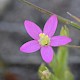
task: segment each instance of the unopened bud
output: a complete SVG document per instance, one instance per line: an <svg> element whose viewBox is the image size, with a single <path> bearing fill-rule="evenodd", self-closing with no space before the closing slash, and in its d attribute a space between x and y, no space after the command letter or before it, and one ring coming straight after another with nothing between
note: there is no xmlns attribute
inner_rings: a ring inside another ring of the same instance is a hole
<svg viewBox="0 0 80 80"><path fill-rule="evenodd" d="M41 80L42 79L49 79L51 75L51 72L48 70L46 70L42 72Z"/></svg>

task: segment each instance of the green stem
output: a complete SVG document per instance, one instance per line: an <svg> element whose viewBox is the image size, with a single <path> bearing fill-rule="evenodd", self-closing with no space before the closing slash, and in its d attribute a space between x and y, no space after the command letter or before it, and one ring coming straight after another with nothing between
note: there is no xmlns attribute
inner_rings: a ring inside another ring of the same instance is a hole
<svg viewBox="0 0 80 80"><path fill-rule="evenodd" d="M19 0L25 3L39 11L48 15L52 15L55 14L45 9L39 7L33 4L32 3L25 0ZM79 25L76 23L67 19L57 15L58 16L58 20L63 23L69 25L70 25L78 29L80 29L80 25Z"/></svg>
<svg viewBox="0 0 80 80"><path fill-rule="evenodd" d="M52 15L55 14L45 9L39 7L29 2L24 0L19 0L25 3L39 11L48 15ZM62 22L62 23L70 25L78 29L80 29L80 25L79 25L76 23L67 19L57 15L60 22ZM66 47L79 48L80 48L80 46L72 45L66 45Z"/></svg>
<svg viewBox="0 0 80 80"><path fill-rule="evenodd" d="M76 48L80 48L80 46L72 45L64 45L67 47Z"/></svg>
<svg viewBox="0 0 80 80"><path fill-rule="evenodd" d="M70 18L71 17L77 21L80 22L80 18L79 18L68 12L67 13L69 16L70 14Z"/></svg>

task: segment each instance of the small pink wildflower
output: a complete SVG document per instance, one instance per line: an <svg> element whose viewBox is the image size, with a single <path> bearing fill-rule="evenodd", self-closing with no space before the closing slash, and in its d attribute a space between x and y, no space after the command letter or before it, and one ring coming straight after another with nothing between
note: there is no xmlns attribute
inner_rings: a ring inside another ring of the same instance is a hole
<svg viewBox="0 0 80 80"><path fill-rule="evenodd" d="M46 63L50 63L52 61L54 54L54 50L53 52L52 46L56 47L59 46L65 45L70 42L71 42L71 38L64 36L53 36L56 30L58 22L57 17L56 15L52 15L48 20L45 25L42 33L42 30L39 28L41 27L39 27L34 23L30 21L26 20L24 23L27 33L35 40L32 40L28 42L27 42L20 47L20 51L24 52L25 53L31 53L36 51L40 49L41 54L42 58Z"/></svg>

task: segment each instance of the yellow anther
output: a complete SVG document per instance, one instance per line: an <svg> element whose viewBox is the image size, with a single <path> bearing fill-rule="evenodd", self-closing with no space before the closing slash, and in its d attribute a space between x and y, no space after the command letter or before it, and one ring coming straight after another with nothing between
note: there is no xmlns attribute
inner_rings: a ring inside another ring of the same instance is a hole
<svg viewBox="0 0 80 80"><path fill-rule="evenodd" d="M40 37L44 37L46 35L44 33L40 33L39 36Z"/></svg>
<svg viewBox="0 0 80 80"><path fill-rule="evenodd" d="M49 38L48 35L45 35L45 39L48 39Z"/></svg>
<svg viewBox="0 0 80 80"><path fill-rule="evenodd" d="M40 45L45 46L45 45L49 45L50 41L50 37L49 39L48 35L44 34L45 33L40 33L39 36L40 37L39 41Z"/></svg>

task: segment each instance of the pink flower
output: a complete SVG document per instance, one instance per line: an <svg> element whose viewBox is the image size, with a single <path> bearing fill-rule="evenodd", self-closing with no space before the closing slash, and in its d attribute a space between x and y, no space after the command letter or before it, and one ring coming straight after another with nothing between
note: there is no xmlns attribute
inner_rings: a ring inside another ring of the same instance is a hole
<svg viewBox="0 0 80 80"><path fill-rule="evenodd" d="M65 45L70 42L71 42L71 38L64 36L53 36L56 30L58 22L57 17L56 15L52 15L48 20L45 25L43 31L43 33L39 26L32 22L27 20L24 22L25 27L27 32L34 40L32 40L28 42L27 42L20 47L20 51L24 52L25 53L31 53L36 51L40 49L41 54L42 58L46 63L50 63L52 61L54 54L54 50L53 52L52 46L56 47L59 46Z"/></svg>

